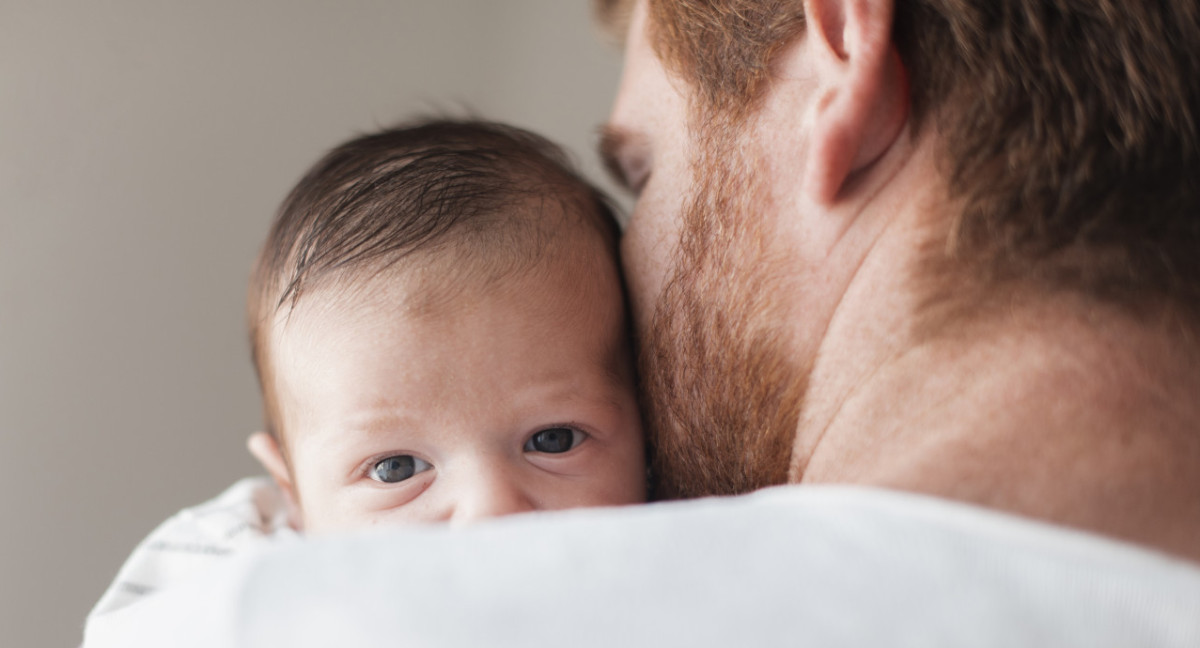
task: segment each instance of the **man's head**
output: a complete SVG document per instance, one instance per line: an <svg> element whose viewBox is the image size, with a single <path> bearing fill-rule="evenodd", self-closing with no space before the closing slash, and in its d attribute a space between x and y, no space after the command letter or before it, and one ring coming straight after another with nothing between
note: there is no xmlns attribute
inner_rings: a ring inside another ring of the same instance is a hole
<svg viewBox="0 0 1200 648"><path fill-rule="evenodd" d="M877 300L899 300L908 317L885 323L910 343L983 322L1018 299L1067 295L1133 315L1171 311L1194 322L1200 313L1200 104L1199 7L1183 0L1164 3L916 0L908 2L841 0L751 0L600 2L608 22L628 23L626 71L605 142L611 166L640 194L624 246L636 320L643 335L643 364L655 467L666 496L740 491L782 480L789 462L777 449L791 449L814 364L838 352L825 343L841 304L872 288L856 281L885 253L900 261L902 295L877 295ZM792 476L803 470L807 456L791 457ZM796 439L798 454L814 441Z"/></svg>
<svg viewBox="0 0 1200 648"><path fill-rule="evenodd" d="M489 123L432 121L363 136L338 147L317 163L286 198L260 255L249 293L251 338L265 406L268 432L252 436L250 447L294 504L295 523L307 530L328 530L392 521L464 520L529 510L641 501L645 492L642 450L616 250L617 225L602 196L573 173L555 146L525 131Z"/></svg>

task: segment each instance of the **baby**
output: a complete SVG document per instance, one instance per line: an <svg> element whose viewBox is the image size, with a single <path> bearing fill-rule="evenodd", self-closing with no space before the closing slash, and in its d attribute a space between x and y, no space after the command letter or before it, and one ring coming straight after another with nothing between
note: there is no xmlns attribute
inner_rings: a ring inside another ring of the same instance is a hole
<svg viewBox="0 0 1200 648"><path fill-rule="evenodd" d="M265 406L267 431L251 435L248 446L279 488L260 478L243 480L210 502L180 512L161 525L136 549L89 617L88 631L122 620L115 614L153 592L191 578L233 554L305 533L345 530L386 523L443 522L457 524L516 512L637 503L646 499L644 454L617 250L619 229L603 197L572 171L555 145L517 128L482 122L429 121L361 137L336 148L313 167L286 199L271 229L251 281L248 310L253 352Z"/></svg>
<svg viewBox="0 0 1200 648"><path fill-rule="evenodd" d="M570 170L557 147L530 132L490 123L433 121L361 137L336 148L310 170L284 202L261 253L249 293L251 339L265 407L267 431L251 436L248 447L281 489L293 528L316 532L399 522L462 522L519 512L642 502L646 494L643 450L617 255L618 227L602 196Z"/></svg>

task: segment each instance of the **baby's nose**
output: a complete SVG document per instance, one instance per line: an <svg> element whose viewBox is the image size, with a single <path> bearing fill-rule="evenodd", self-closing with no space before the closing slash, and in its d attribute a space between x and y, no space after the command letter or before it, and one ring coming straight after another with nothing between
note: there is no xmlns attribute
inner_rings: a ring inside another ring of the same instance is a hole
<svg viewBox="0 0 1200 648"><path fill-rule="evenodd" d="M478 520L530 511L537 507L522 487L516 477L501 470L484 468L476 471L461 484L462 491L457 498L454 509L449 521L452 526L462 526Z"/></svg>

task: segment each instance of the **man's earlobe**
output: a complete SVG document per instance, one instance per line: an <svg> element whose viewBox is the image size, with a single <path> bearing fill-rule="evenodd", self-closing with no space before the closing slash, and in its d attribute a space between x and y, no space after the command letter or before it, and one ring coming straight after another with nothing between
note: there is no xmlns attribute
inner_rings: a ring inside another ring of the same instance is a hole
<svg viewBox="0 0 1200 648"><path fill-rule="evenodd" d="M817 204L828 204L834 200L850 175L867 167L888 150L899 135L908 118L909 94L906 71L891 38L893 4L891 0L806 0L807 54L811 59L820 89L812 104L808 121L810 148L802 185L809 198Z"/></svg>
<svg viewBox="0 0 1200 648"><path fill-rule="evenodd" d="M289 523L293 529L302 530L303 525L294 485L289 468L277 441L273 436L261 430L250 435L247 441L247 447L250 453L263 467L279 488L283 497Z"/></svg>

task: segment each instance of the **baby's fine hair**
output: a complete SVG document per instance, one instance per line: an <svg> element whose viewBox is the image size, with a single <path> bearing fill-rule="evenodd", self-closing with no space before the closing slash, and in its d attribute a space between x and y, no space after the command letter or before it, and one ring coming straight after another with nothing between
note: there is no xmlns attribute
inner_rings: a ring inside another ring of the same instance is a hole
<svg viewBox="0 0 1200 648"><path fill-rule="evenodd" d="M446 278L447 284L470 276L493 277L535 265L554 244L554 232L564 227L585 227L595 231L616 264L619 228L608 199L575 171L561 149L544 138L519 128L485 121L433 119L409 123L350 140L329 152L306 173L283 202L261 250L250 281L248 309L252 356L264 398L268 431L278 436L274 399L270 389L269 332L280 309L292 310L307 291L322 281L366 278L419 253L451 253L460 271Z"/></svg>

